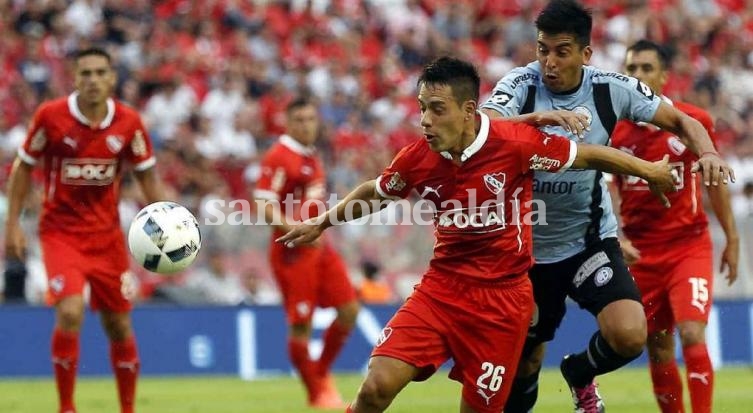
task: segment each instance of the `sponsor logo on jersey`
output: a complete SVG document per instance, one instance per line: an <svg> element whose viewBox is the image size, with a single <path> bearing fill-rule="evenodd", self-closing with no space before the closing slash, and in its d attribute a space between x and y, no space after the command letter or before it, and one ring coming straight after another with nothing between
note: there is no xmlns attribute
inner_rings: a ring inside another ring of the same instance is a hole
<svg viewBox="0 0 753 413"><path fill-rule="evenodd" d="M682 143L680 139L676 136L670 136L667 141L668 146L670 150L676 155L681 156L687 149L686 145Z"/></svg>
<svg viewBox="0 0 753 413"><path fill-rule="evenodd" d="M520 84L528 80L538 81L539 80L539 76L537 74L533 73L525 73L514 78L511 82L511 88L514 89Z"/></svg>
<svg viewBox="0 0 753 413"><path fill-rule="evenodd" d="M43 128L39 128L35 134L32 138L29 147L29 151L34 152L40 151L45 147L47 140L46 135Z"/></svg>
<svg viewBox="0 0 753 413"><path fill-rule="evenodd" d="M390 178L388 182L386 183L385 187L387 191L394 192L398 192L403 190L406 186L406 182L402 178L398 172L395 172Z"/></svg>
<svg viewBox="0 0 753 413"><path fill-rule="evenodd" d="M105 140L106 145L111 152L115 154L119 153L122 149L124 145L124 137L117 135L108 135Z"/></svg>
<svg viewBox="0 0 753 413"><path fill-rule="evenodd" d="M588 258L578 269L573 280L573 284L577 289L597 268L602 267L611 262L605 252L600 251Z"/></svg>
<svg viewBox="0 0 753 413"><path fill-rule="evenodd" d="M486 187L492 194L497 195L501 192L504 188L506 177L505 173L499 172L500 173L486 174L483 176L483 180Z"/></svg>
<svg viewBox="0 0 753 413"><path fill-rule="evenodd" d="M145 136L143 130L137 129L134 134L133 138L131 142L131 150L134 156L139 157L144 157L147 153L147 148Z"/></svg>
<svg viewBox="0 0 753 413"><path fill-rule="evenodd" d="M501 91L496 91L490 99L490 101L496 104L503 106L505 106L512 101L513 97L513 96L505 92Z"/></svg>
<svg viewBox="0 0 753 413"><path fill-rule="evenodd" d="M636 89L640 93L650 100L653 99L655 95L651 88L647 85L641 81L638 81Z"/></svg>
<svg viewBox="0 0 753 413"><path fill-rule="evenodd" d="M89 185L100 186L109 185L113 182L117 172L118 161L114 159L80 158L64 158L61 163L61 183L71 185Z"/></svg>
<svg viewBox="0 0 753 413"><path fill-rule="evenodd" d="M470 209L466 208L449 210L439 213L436 219L436 224L439 230L471 230L475 231L482 230L485 232L506 228L504 203L499 203L491 206L483 206Z"/></svg>
<svg viewBox="0 0 753 413"><path fill-rule="evenodd" d="M429 194L433 194L437 197L435 198L440 198L440 194L439 191L443 185L440 184L435 187L428 186L428 185L424 186L424 190L422 192L420 196L425 199Z"/></svg>
<svg viewBox="0 0 753 413"><path fill-rule="evenodd" d="M542 181L538 179L533 179L533 191L537 193L550 194L572 194L577 182L575 181Z"/></svg>
<svg viewBox="0 0 753 413"><path fill-rule="evenodd" d="M561 161L543 156L539 156L538 154L534 154L529 160L529 169L537 171L548 171L553 169L557 169L561 166Z"/></svg>
<svg viewBox="0 0 753 413"><path fill-rule="evenodd" d="M613 78L620 81L624 82L628 82L629 81L629 77L625 75L619 73L613 72L596 72L593 76L593 78L605 77L608 78Z"/></svg>

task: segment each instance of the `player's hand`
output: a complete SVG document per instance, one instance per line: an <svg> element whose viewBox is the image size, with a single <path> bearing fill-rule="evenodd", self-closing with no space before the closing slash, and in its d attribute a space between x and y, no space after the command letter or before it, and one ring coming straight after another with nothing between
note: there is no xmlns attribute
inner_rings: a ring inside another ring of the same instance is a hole
<svg viewBox="0 0 753 413"><path fill-rule="evenodd" d="M679 177L674 169L669 164L669 155L665 154L662 160L653 162L653 168L646 179L649 185L651 192L660 199L663 205L668 209L671 205L665 193L676 191L676 184L679 183Z"/></svg>
<svg viewBox="0 0 753 413"><path fill-rule="evenodd" d="M735 239L733 240L728 239L724 251L722 252L719 272L724 273L726 267L727 273L725 277L727 281L728 285L732 285L736 280L738 276L739 246L739 241Z"/></svg>
<svg viewBox="0 0 753 413"><path fill-rule="evenodd" d="M290 249L299 245L312 244L316 244L324 229L319 224L318 218L314 218L305 221L294 227L284 235L276 239L275 242L282 243Z"/></svg>
<svg viewBox="0 0 753 413"><path fill-rule="evenodd" d="M703 183L707 186L712 185L717 187L719 183L728 184L730 181L735 183L735 176L734 171L718 153L714 152L704 152L701 156L694 164L691 170L694 173L701 171Z"/></svg>
<svg viewBox="0 0 753 413"><path fill-rule="evenodd" d="M13 258L24 261L26 256L26 241L25 236L20 224L16 223L17 224L8 224L6 227L5 241L6 253L6 258Z"/></svg>
<svg viewBox="0 0 753 413"><path fill-rule="evenodd" d="M619 241L620 246L623 256L625 262L628 266L633 264L640 260L641 256L640 251L632 245L631 241L622 237Z"/></svg>
<svg viewBox="0 0 753 413"><path fill-rule="evenodd" d="M567 110L556 110L552 111L538 112L535 121L537 127L544 126L560 126L568 132L573 134L582 139L586 132L590 130L590 125L588 117L586 115Z"/></svg>

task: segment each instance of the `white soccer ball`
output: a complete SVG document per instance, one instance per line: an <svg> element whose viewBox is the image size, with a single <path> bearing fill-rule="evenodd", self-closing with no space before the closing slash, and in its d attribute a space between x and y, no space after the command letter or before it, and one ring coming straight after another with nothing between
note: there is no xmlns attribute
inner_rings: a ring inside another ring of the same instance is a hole
<svg viewBox="0 0 753 413"><path fill-rule="evenodd" d="M184 270L195 260L201 247L201 236L197 220L189 210L175 202L161 201L146 206L138 213L131 223L128 235L128 243L130 251L135 260L146 269L153 272L164 274L171 274Z"/></svg>

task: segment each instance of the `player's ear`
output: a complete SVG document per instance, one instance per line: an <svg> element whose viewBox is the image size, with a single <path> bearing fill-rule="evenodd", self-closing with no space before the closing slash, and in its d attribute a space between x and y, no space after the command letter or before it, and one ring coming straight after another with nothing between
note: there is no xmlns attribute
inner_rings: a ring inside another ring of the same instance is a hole
<svg viewBox="0 0 753 413"><path fill-rule="evenodd" d="M466 100L463 105L463 110L465 113L465 119L468 120L472 119L475 115L478 107L478 103L474 100Z"/></svg>
<svg viewBox="0 0 753 413"><path fill-rule="evenodd" d="M593 50L590 45L588 45L583 48L582 54L583 52L583 63L587 65L589 63L593 53Z"/></svg>

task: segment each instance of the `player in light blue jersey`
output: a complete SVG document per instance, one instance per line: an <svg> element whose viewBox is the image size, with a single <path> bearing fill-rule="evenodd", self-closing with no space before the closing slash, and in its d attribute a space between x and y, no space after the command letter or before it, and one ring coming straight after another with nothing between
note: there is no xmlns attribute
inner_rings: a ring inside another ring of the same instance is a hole
<svg viewBox="0 0 753 413"><path fill-rule="evenodd" d="M572 169L560 174L536 174L534 181L534 198L543 202L546 209L538 215L545 218L534 224L534 255L536 262L530 273L537 306L512 392L504 411L508 413L526 413L532 410L537 397L539 373L547 341L551 341L565 313L565 298L569 296L596 317L599 328L583 352L566 356L562 361L561 370L572 392L577 413L604 412L604 406L594 383L595 376L616 370L639 356L646 342L647 328L639 292L623 261L617 238L617 224L604 180L600 172ZM590 43L592 19L589 11L573 0L553 0L537 16L537 61L515 69L498 82L492 95L482 107L492 117L502 116L541 125L544 117L555 113L561 116L560 126L540 126L543 130L582 142L607 145L616 121L623 119L652 123L675 134L700 157L698 166L706 185L725 183L734 176L728 165L718 155L705 129L700 123L665 103L647 86L636 79L618 73L603 71L587 65L592 54Z"/></svg>

